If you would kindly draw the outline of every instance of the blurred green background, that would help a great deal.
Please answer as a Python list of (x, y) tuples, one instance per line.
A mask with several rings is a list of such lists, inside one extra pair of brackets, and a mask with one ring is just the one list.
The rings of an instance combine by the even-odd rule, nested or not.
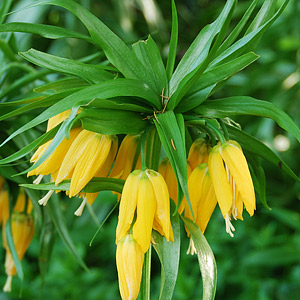
[[(245, 215), (244, 221), (233, 222), (236, 229), (235, 237), (231, 238), (225, 231), (224, 221), (217, 207), (214, 213), (205, 235), (214, 252), (218, 268), (218, 279), (216, 299), (296, 300), (300, 298), (300, 186), (278, 168), (266, 163), (264, 165), (267, 181), (267, 201), (272, 210), (267, 210), (258, 200), (257, 210), (252, 219)], [(119, 299), (117, 276), (115, 261), (115, 231), (117, 219), (117, 210), (113, 213), (96, 237), (91, 246), (89, 244), (98, 227), (114, 205), (117, 197), (108, 192), (102, 192), (93, 206), (97, 221), (92, 219), (86, 210), (79, 219), (72, 214), (80, 204), (80, 199), (62, 199), (61, 204), (65, 219), (76, 247), (89, 268), (90, 272), (84, 271), (57, 236), (43, 287), (37, 260), (40, 244), (37, 233), (22, 263), (25, 274), (23, 287), (18, 279), (14, 277), (12, 294), (5, 294), (0, 290), (0, 299), (19, 299), (20, 293), (23, 299), (73, 299), (104, 300)], [(273, 102), (289, 114), (300, 127), (300, 0), (291, 0), (289, 4), (281, 16), (264, 35), (255, 52), (262, 56), (259, 60), (240, 73), (233, 76), (215, 96), (219, 98), (240, 95), (245, 95)], [(166, 58), (171, 25), (171, 1), (133, 0), (94, 1), (82, 0), (78, 2), (91, 11), (129, 44), (152, 35)], [(234, 118), (241, 124), (244, 130), (265, 142), (291, 167), (296, 174), (300, 176), (300, 147), (296, 140), (276, 125), (272, 120), (252, 117)], [(214, 0), (184, 0), (176, 1), (179, 17), (179, 36), (178, 61), (197, 34), (207, 23), (211, 23), (221, 10), (226, 1)], [(64, 57), (76, 59), (97, 53), (97, 49), (82, 41), (73, 39), (49, 40), (28, 34), (0, 34), (0, 40), (11, 43), (16, 51), (27, 51), (30, 47)], [(185, 254), (188, 247), (188, 241), (182, 227), (182, 244), (179, 274), (173, 299), (179, 300), (202, 299), (201, 279), (197, 258)], [(66, 11), (54, 6), (42, 6), (18, 12), (7, 17), (6, 22), (20, 21), (55, 25), (82, 32), (86, 32), (82, 24), (72, 15)], [(151, 299), (158, 299), (160, 283), (160, 267), (157, 255), (153, 252)], [(22, 85), (8, 92), (3, 98), (10, 99), (22, 99), (23, 95), (31, 95), (33, 87), (42, 83), (37, 80), (28, 85)], [(12, 68), (1, 86), (2, 91), (27, 71)], [(252, 1), (243, 0), (238, 3), (231, 26), (237, 22)], [(0, 287), (4, 285), (6, 278), (4, 270), (4, 251), (0, 251)], [(13, 11), (29, 4), (34, 1), (13, 1)], [(43, 81), (50, 81), (57, 78), (51, 73)], [(50, 220), (47, 228), (50, 233), (55, 230)], [(7, 63), (0, 49), (0, 60), (2, 64)], [(30, 68), (38, 68), (18, 59)], [(96, 60), (101, 58), (101, 52)]]

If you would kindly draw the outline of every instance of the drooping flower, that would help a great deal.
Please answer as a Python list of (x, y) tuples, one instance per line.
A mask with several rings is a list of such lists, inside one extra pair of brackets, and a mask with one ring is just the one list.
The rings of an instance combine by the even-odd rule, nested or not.
[(121, 144), (113, 167), (109, 176), (111, 178), (126, 179), (131, 172), (133, 168), (133, 164), (136, 153), (137, 147), (139, 143), (140, 139), (140, 135), (126, 135), (123, 140)]
[(152, 228), (158, 231), (161, 235), (165, 236), (168, 241), (174, 241), (170, 218), (170, 208), (169, 195), (166, 183), (163, 178), (158, 172), (149, 169), (144, 171), (138, 170), (133, 171), (128, 177), (124, 186), (121, 199), (119, 213), (119, 219), (116, 234), (116, 243), (118, 243), (123, 237), (127, 235), (132, 225), (135, 213), (136, 211), (136, 220), (132, 228), (134, 238), (140, 246), (143, 252), (146, 253), (150, 245), (151, 239)]
[[(22, 213), (16, 212), (12, 214), (12, 235), (17, 254), (21, 261), (33, 237), (34, 231), (34, 225), (33, 216)], [(12, 277), (16, 274), (16, 270), (14, 262), (10, 251), (7, 245), (6, 247), (5, 270), (8, 277), (4, 287), (3, 291), (7, 292), (11, 292), (11, 287)]]
[(7, 190), (4, 189), (4, 184), (5, 182), (3, 177), (0, 177), (0, 225), (2, 224), (3, 227), (5, 227), (5, 225), (8, 219), (9, 213), (9, 196)]
[[(208, 163), (204, 163), (197, 166), (191, 174), (188, 180), (188, 186), (190, 199), (192, 208), (196, 223), (200, 228), (202, 233), (204, 233), (208, 223), (217, 203), (216, 197), (208, 169)], [(192, 220), (192, 215), (190, 209), (185, 201), (186, 208), (185, 209), (185, 217), (186, 217)]]
[(27, 203), (26, 201), (26, 197), (24, 189), (21, 188), (19, 191), (18, 197), (13, 211), (16, 212), (25, 212), (25, 208), (27, 204), (26, 213), (29, 214), (30, 214), (33, 208), (32, 203), (29, 197), (27, 200)]
[(203, 163), (207, 163), (210, 150), (211, 150), (211, 146), (207, 143), (205, 139), (201, 138), (195, 140), (192, 145), (189, 151), (188, 158), (189, 159), (187, 159), (190, 164), (192, 171), (199, 165)]
[(139, 293), (142, 274), (143, 263), (144, 259), (144, 254), (141, 248), (134, 238), (132, 234), (128, 234), (120, 240), (119, 240), (117, 244), (116, 259), (118, 274), (119, 282), (119, 288), (121, 296), (123, 300), (135, 300), (138, 296)]
[(109, 153), (116, 150), (113, 144), (117, 143), (117, 138), (114, 136), (108, 136), (86, 130), (82, 130), (76, 137), (66, 154), (59, 169), (55, 182), (56, 185), (67, 178), (71, 178), (71, 181), (69, 195), (70, 198), (78, 194), (95, 175), (101, 171), (101, 169), (105, 164), (106, 160), (110, 158)]
[[(170, 197), (177, 205), (178, 197), (178, 186), (175, 173), (168, 158), (166, 156), (161, 162), (159, 166), (158, 171), (164, 178), (167, 185)], [(178, 210), (178, 213), (182, 213), (184, 209), (184, 201), (182, 201)], [(191, 168), (189, 162), (187, 162), (187, 176), (189, 177), (191, 173)]]
[(210, 153), (208, 164), (209, 171), (212, 181), (217, 199), (219, 205), (226, 224), (226, 230), (232, 237), (233, 235), (234, 228), (230, 221), (231, 216), (235, 219), (242, 219), (243, 203), (250, 216), (252, 216), (256, 207), (254, 189), (252, 180), (247, 163), (246, 159), (239, 144), (234, 141), (230, 140), (225, 143), (214, 146)]

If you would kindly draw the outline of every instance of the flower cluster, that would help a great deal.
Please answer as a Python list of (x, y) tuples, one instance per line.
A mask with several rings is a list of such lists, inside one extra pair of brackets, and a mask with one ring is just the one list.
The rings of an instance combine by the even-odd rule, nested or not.
[[(34, 231), (34, 223), (32, 215), (32, 203), (30, 199), (26, 199), (26, 196), (24, 190), (20, 189), (16, 203), (11, 214), (11, 233), (13, 241), (19, 260), (23, 260), (22, 259), (33, 237)], [(2, 234), (3, 246), (6, 252), (5, 263), (5, 271), (7, 276), (7, 280), (4, 286), (3, 291), (7, 292), (11, 291), (11, 287), (12, 279), (16, 274), (16, 269), (14, 261), (7, 241), (6, 232), (6, 226), (8, 221), (9, 215), (9, 196), (7, 191), (4, 187), (4, 179), (0, 176), (0, 225), (2, 225)]]

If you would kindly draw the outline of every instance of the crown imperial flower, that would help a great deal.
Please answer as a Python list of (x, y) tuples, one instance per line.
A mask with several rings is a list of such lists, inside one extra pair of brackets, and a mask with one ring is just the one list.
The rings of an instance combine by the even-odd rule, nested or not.
[(133, 236), (145, 254), (150, 246), (152, 228), (158, 231), (161, 235), (165, 236), (168, 241), (174, 241), (170, 218), (170, 208), (168, 188), (162, 176), (157, 172), (149, 169), (144, 171), (138, 170), (133, 171), (128, 177), (125, 183), (122, 194), (119, 213), (119, 220), (116, 233), (116, 242), (123, 238), (130, 230), (133, 220), (135, 212), (136, 210), (136, 220), (133, 226)]

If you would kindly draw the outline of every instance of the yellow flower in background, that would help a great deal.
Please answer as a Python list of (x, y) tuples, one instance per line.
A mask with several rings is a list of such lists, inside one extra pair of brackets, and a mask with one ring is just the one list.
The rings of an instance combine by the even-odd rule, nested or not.
[[(175, 173), (168, 158), (166, 156), (161, 162), (159, 166), (158, 171), (163, 177), (164, 178), (167, 185), (170, 197), (177, 205), (178, 195), (178, 186)], [(184, 209), (184, 202), (182, 201), (178, 210), (178, 213), (182, 213)], [(189, 177), (191, 173), (191, 168), (189, 162), (187, 164), (187, 176)]]
[(4, 228), (9, 216), (9, 196), (7, 190), (5, 190), (2, 188), (0, 192), (0, 226), (2, 223), (3, 228)]
[(24, 189), (20, 188), (18, 197), (13, 211), (16, 212), (25, 212), (25, 207), (27, 203), (26, 213), (29, 214), (31, 213), (33, 208), (31, 199), (29, 197), (26, 204), (26, 195)]
[(135, 213), (136, 211), (136, 220), (132, 229), (134, 238), (140, 246), (144, 254), (148, 250), (151, 240), (152, 228), (158, 231), (161, 235), (165, 236), (168, 241), (174, 241), (170, 218), (170, 206), (168, 188), (163, 178), (158, 172), (151, 170), (142, 171), (140, 170), (134, 170), (128, 177), (124, 186), (120, 203), (118, 226), (116, 232), (116, 243), (118, 243), (129, 231), (132, 225)]
[[(19, 258), (21, 261), (33, 237), (34, 231), (34, 223), (32, 215), (27, 215), (23, 213), (16, 212), (12, 214), (12, 233), (13, 241)], [(8, 277), (4, 287), (3, 291), (7, 292), (11, 292), (11, 287), (12, 277), (16, 274), (16, 270), (14, 262), (12, 256), (8, 247), (6, 247), (5, 270)]]
[(109, 176), (111, 178), (116, 178), (123, 179), (125, 180), (131, 172), (133, 168), (133, 164), (135, 156), (140, 139), (140, 135), (126, 135), (123, 140), (121, 144), (113, 167)]
[(105, 164), (106, 160), (110, 158), (109, 153), (115, 149), (114, 143), (117, 143), (117, 138), (114, 136), (108, 136), (85, 130), (82, 130), (74, 140), (67, 153), (66, 153), (62, 163), (59, 169), (57, 177), (55, 181), (56, 185), (71, 176), (71, 181), (69, 195), (70, 198), (78, 194), (85, 186), (101, 169)]
[(243, 203), (250, 216), (252, 216), (256, 207), (253, 183), (245, 157), (239, 144), (234, 141), (230, 140), (225, 143), (214, 146), (210, 154), (208, 163), (209, 171), (220, 208), (226, 224), (226, 232), (233, 236), (232, 230), (233, 232), (235, 230), (230, 221), (230, 217), (242, 219)]
[(189, 151), (188, 158), (189, 159), (187, 159), (190, 164), (192, 171), (199, 165), (203, 163), (207, 163), (208, 162), (208, 158), (211, 147), (203, 138), (198, 138), (200, 139), (195, 140), (192, 145)]
[(139, 293), (144, 259), (144, 254), (138, 243), (137, 243), (132, 234), (128, 234), (117, 243), (116, 259), (118, 273), (119, 285), (120, 294), (123, 300), (133, 300), (137, 299)]

